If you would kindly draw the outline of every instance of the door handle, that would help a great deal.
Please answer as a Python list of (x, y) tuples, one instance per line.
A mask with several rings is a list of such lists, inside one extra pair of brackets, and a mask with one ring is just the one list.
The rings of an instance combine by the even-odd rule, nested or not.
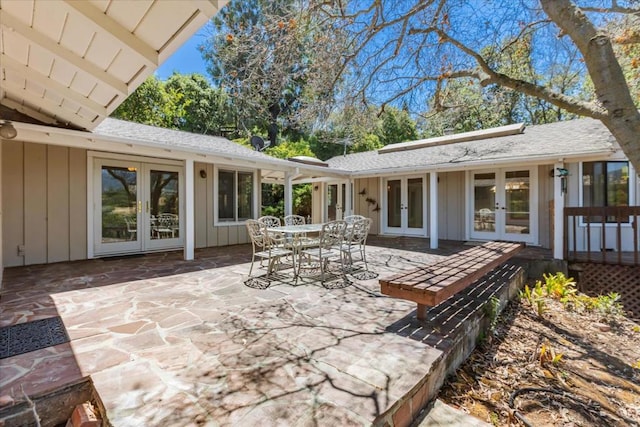
[(141, 213), (142, 211), (142, 202), (140, 201), (137, 202), (138, 208), (138, 213)]
[(149, 201), (147, 201), (146, 204), (146, 213), (149, 213)]

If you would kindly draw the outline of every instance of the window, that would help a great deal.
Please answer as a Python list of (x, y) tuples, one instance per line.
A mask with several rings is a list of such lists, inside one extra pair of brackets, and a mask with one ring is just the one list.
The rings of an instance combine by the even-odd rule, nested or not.
[[(582, 177), (583, 197), (583, 207), (592, 207), (625, 206), (630, 204), (629, 162), (623, 161), (599, 161), (597, 162), (587, 162), (583, 163)], [(601, 222), (601, 218), (597, 217), (592, 217), (590, 222)], [(609, 217), (606, 222), (615, 222), (615, 218)]]
[(253, 173), (249, 172), (225, 170), (218, 170), (218, 221), (223, 222), (236, 222), (245, 220), (253, 217), (253, 186)]

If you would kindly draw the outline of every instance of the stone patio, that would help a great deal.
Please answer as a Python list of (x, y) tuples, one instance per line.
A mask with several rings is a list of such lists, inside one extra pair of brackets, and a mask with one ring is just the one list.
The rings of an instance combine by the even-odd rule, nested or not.
[(351, 283), (348, 287), (327, 289), (310, 277), (294, 283), (288, 270), (279, 271), (264, 290), (246, 286), (251, 248), (247, 245), (197, 250), (195, 262), (182, 261), (182, 252), (175, 252), (5, 269), (3, 286), (0, 295), (0, 327), (61, 315), (71, 342), (0, 360), (0, 394), (20, 403), (27, 396), (39, 396), (90, 377), (106, 411), (109, 422), (116, 426), (262, 425), (407, 425), (415, 411), (433, 398), (447, 371), (466, 356), (474, 344), (485, 302), (495, 294), (504, 301), (522, 279), (522, 270), (515, 264), (507, 264), (465, 291), (431, 310), (425, 323), (415, 320), (415, 304), (379, 295), (378, 277), (433, 262), (464, 247), (458, 242), (443, 242), (437, 251), (429, 250), (427, 239), (372, 237), (368, 246), (370, 269), (380, 276), (363, 281), (348, 275)]

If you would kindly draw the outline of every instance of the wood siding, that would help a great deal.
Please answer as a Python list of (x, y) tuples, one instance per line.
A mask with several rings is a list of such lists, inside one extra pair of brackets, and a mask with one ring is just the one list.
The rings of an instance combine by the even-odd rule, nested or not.
[(463, 170), (458, 172), (445, 172), (437, 174), (439, 178), (438, 189), (438, 238), (444, 240), (458, 240), (460, 241), (465, 239), (465, 214), (466, 210), (465, 197), (465, 174)]
[(553, 233), (554, 215), (553, 211), (554, 189), (553, 178), (550, 177), (550, 174), (553, 169), (553, 165), (541, 165), (538, 169), (538, 203), (537, 207), (538, 211), (538, 224), (539, 244), (545, 248), (551, 248), (553, 240)]
[[(240, 244), (249, 243), (249, 239), (244, 224), (239, 224), (214, 226), (214, 200), (213, 196), (214, 172), (214, 164), (202, 163), (197, 162), (194, 166), (195, 194), (195, 247), (199, 248)], [(206, 174), (206, 178), (202, 178), (200, 174), (200, 170), (204, 170)], [(260, 173), (257, 170), (253, 173)]]
[[(354, 214), (358, 214), (372, 219), (370, 234), (376, 235), (380, 233), (381, 226), (380, 222), (381, 216), (381, 212), (383, 207), (380, 198), (380, 194), (379, 185), (380, 179), (376, 177), (359, 179), (354, 181), (353, 197), (354, 203)], [(369, 199), (376, 201), (373, 204), (367, 201)], [(380, 209), (375, 211), (377, 205)], [(364, 191), (365, 194), (359, 194)]]
[(2, 184), (4, 213), (3, 220), (3, 250), (5, 267), (85, 259), (87, 255), (86, 214), (86, 150), (14, 141), (3, 141), (2, 146)]

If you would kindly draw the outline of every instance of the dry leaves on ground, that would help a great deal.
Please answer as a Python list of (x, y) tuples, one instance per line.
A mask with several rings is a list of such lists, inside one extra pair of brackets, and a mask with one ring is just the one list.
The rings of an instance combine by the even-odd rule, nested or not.
[(502, 314), (493, 333), (481, 343), (472, 355), (445, 384), (439, 397), (444, 401), (494, 425), (571, 426), (640, 426), (640, 326), (627, 318), (617, 315), (602, 316), (593, 312), (583, 313), (568, 310), (557, 300), (546, 298), (539, 317), (536, 305), (517, 302), (511, 304)]

